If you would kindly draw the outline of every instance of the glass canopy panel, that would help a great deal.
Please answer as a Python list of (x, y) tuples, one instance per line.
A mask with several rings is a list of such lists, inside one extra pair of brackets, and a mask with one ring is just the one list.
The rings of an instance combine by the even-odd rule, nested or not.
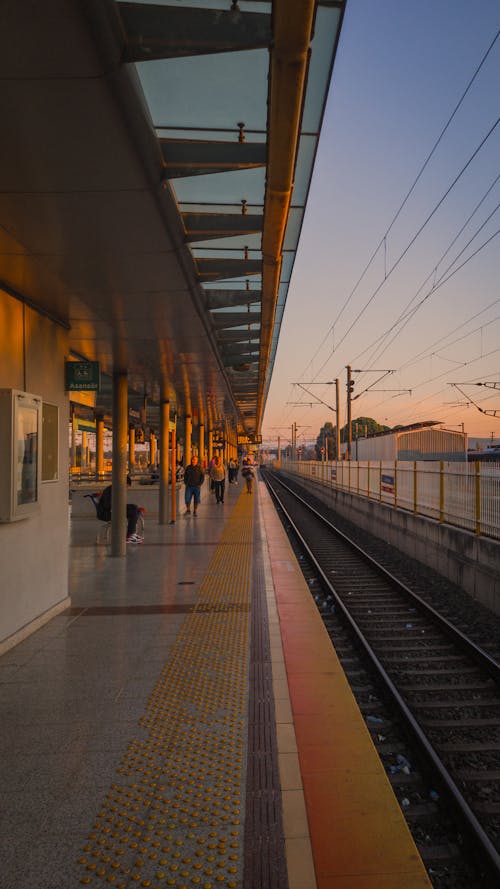
[[(269, 0), (239, 0), (238, 4), (241, 12), (255, 12), (270, 13), (272, 4)], [(194, 8), (228, 10), (228, 0), (189, 0), (189, 7)], [(186, 0), (133, 0), (139, 4), (149, 4), (161, 6), (186, 6)]]
[[(235, 290), (239, 290), (243, 291), (247, 290), (246, 283), (246, 279), (239, 279), (238, 283), (230, 283), (225, 280), (217, 282), (203, 282), (202, 286), (204, 290), (222, 289)], [(252, 276), (249, 280), (249, 290), (255, 290), (260, 293), (260, 286), (255, 283), (256, 276)]]
[(314, 136), (300, 136), (295, 172), (293, 194), (292, 200), (294, 204), (305, 205), (306, 201), (314, 163), (315, 154), (318, 138)]
[[(191, 139), (197, 141), (230, 141), (234, 138), (235, 130), (234, 125), (230, 129), (222, 128), (218, 130), (192, 128), (186, 127), (182, 129), (172, 128), (166, 126), (156, 127), (156, 133), (159, 138), (170, 139)], [(259, 143), (261, 144), (267, 142), (267, 135), (266, 131), (249, 131), (245, 128), (245, 142)]]
[(269, 54), (267, 48), (240, 52), (227, 52), (135, 63), (155, 127), (171, 126), (180, 130), (184, 127), (226, 128), (238, 134), (238, 122), (243, 121), (249, 129), (266, 130)]
[[(248, 280), (247, 277), (240, 277), (211, 282), (209, 284), (213, 284), (213, 288), (221, 288), (225, 285), (229, 289), (237, 289), (238, 284), (242, 285), (241, 289), (245, 289), (246, 281), (249, 280), (254, 285), (254, 289), (260, 289), (261, 285), (261, 274), (253, 274)], [(210, 285), (207, 285), (207, 282), (204, 282), (204, 287), (208, 290)]]
[[(190, 213), (204, 212), (211, 213), (219, 213), (241, 215), (241, 200), (236, 203), (226, 204), (209, 202), (209, 204), (205, 203), (193, 202), (180, 203), (179, 208), (181, 212)], [(248, 207), (248, 215), (251, 215), (252, 206), (254, 214), (258, 214), (262, 211), (263, 203)]]
[(280, 275), (280, 282), (289, 282), (294, 261), (295, 257), (295, 253), (284, 253), (283, 258)]
[(311, 45), (312, 51), (308, 75), (304, 106), (304, 112), (301, 127), (301, 133), (309, 132), (318, 133), (322, 117), (324, 104), (326, 100), (331, 66), (336, 43), (336, 36), (338, 32), (341, 13), (341, 9), (320, 7), (317, 11), (315, 25), (315, 35)]
[[(225, 258), (229, 256), (231, 258), (239, 258), (244, 259), (244, 248), (229, 250), (200, 248), (198, 246), (190, 248), (192, 253), (196, 258)], [(261, 251), (249, 250), (248, 255), (248, 259), (262, 259), (262, 255)]]
[(277, 307), (277, 311), (283, 311), (286, 301), (288, 289), (288, 283), (284, 283), (279, 285), (278, 292)]
[[(234, 314), (237, 310), (233, 307), (231, 308), (216, 309), (211, 311), (211, 314), (215, 315), (219, 317), (226, 315), (230, 316)], [(250, 305), (247, 313), (249, 317), (253, 314), (260, 314), (260, 305)], [(248, 323), (259, 323), (254, 321)]]
[(297, 248), (299, 238), (301, 229), (304, 212), (304, 208), (292, 206), (289, 213), (284, 240), (284, 249), (287, 250), (291, 249), (293, 250)]
[(241, 206), (241, 199), (247, 200), (251, 204), (263, 205), (265, 190), (265, 168), (250, 169), (189, 177), (175, 180), (175, 186), (171, 184), (179, 203), (204, 201), (211, 204), (221, 200)]
[(254, 234), (233, 236), (234, 237), (216, 238), (208, 240), (191, 241), (193, 253), (203, 249), (211, 251), (216, 249), (229, 251), (238, 250), (243, 250), (247, 246), (252, 253), (261, 250), (261, 244), (262, 236), (259, 232)]

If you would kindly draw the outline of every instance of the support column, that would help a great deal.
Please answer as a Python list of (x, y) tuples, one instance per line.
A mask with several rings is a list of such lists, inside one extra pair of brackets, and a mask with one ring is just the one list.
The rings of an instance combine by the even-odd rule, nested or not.
[(351, 410), (352, 392), (354, 384), (352, 377), (351, 365), (347, 366), (347, 436), (348, 434), (347, 443), (347, 459), (352, 460), (352, 423)]
[(205, 457), (205, 428), (204, 423), (199, 423), (199, 460), (202, 467)]
[[(167, 524), (168, 520), (168, 492), (169, 470), (169, 431), (170, 405), (169, 401), (162, 401), (160, 405), (160, 472), (159, 501), (159, 525)], [(175, 485), (175, 465), (173, 461), (172, 466), (172, 484)]]
[(135, 427), (131, 426), (129, 429), (129, 447), (128, 460), (129, 470), (133, 469), (135, 465)]
[(81, 452), (81, 470), (87, 469), (88, 465), (88, 454), (87, 435), (87, 431), (82, 431)]
[(72, 471), (76, 469), (77, 465), (76, 450), (76, 442), (77, 424), (77, 420), (75, 414), (74, 408), (73, 406), (71, 417), (71, 429), (72, 427), (71, 443), (70, 466)]
[(156, 437), (154, 433), (150, 433), (150, 464), (152, 468), (156, 468), (157, 452), (157, 446)]
[(127, 374), (122, 372), (114, 372), (113, 377), (113, 420), (112, 501), (111, 541), (111, 556), (125, 556), (126, 550), (126, 512), (127, 490), (126, 479), (127, 471), (128, 405), (128, 387)]
[(189, 415), (185, 415), (185, 425), (184, 448), (184, 470), (190, 464), (192, 455), (192, 417)]
[(102, 479), (104, 475), (104, 418), (101, 416), (96, 416), (96, 479)]
[(208, 433), (208, 452), (207, 456), (209, 463), (213, 458), (213, 430), (211, 425), (209, 422)]
[(174, 427), (171, 433), (171, 449), (172, 471), (171, 494), (171, 518), (170, 523), (174, 524), (176, 520), (176, 496), (177, 492), (176, 475), (176, 431)]
[(340, 430), (340, 390), (339, 388), (340, 382), (338, 378), (335, 380), (336, 392), (336, 460), (339, 461), (341, 460), (341, 453)]

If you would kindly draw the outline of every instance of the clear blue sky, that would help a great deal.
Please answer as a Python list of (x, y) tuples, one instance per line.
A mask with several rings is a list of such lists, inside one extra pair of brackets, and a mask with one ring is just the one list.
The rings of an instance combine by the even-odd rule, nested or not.
[[(283, 435), (295, 420), (306, 438), (315, 438), (323, 422), (336, 418), (326, 407), (299, 407), (286, 403), (313, 400), (291, 383), (341, 379), (342, 425), (345, 421), (345, 366), (396, 370), (373, 388), (398, 390), (361, 395), (353, 405), (353, 416), (366, 415), (391, 425), (435, 418), (450, 426), (463, 422), (470, 435), (500, 435), (500, 418), (484, 417), (470, 401), (500, 412), (500, 236), (494, 237), (500, 226), (500, 180), (500, 124), (494, 130), (402, 260), (398, 259), (500, 116), (500, 42), (498, 38), (410, 197), (358, 287), (354, 287), (379, 244), (500, 27), (499, 0), (420, 0), (419, 4), (393, 0), (348, 0), (306, 215), (292, 279), (263, 426), (265, 441)], [(433, 288), (449, 267), (452, 272), (491, 237), (492, 241), (439, 288)], [(355, 395), (375, 381), (377, 373), (356, 374)], [(468, 385), (462, 387), (465, 396), (449, 384), (499, 381), (499, 391)], [(428, 297), (403, 330), (397, 318), (424, 298)], [(333, 387), (313, 386), (314, 395), (334, 405)], [(393, 331), (376, 352), (374, 343), (395, 323)], [(453, 241), (481, 200), (479, 207), (453, 245)]]

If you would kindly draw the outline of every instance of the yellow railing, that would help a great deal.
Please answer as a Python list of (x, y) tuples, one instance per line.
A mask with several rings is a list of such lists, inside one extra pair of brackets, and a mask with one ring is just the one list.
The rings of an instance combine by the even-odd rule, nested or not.
[(468, 529), (478, 534), (500, 539), (500, 463), (470, 463), (422, 461), (282, 461), (282, 467), (285, 471), (308, 478), (319, 484), (363, 496), (396, 508), (408, 510), (415, 514), (430, 517), (440, 522)]

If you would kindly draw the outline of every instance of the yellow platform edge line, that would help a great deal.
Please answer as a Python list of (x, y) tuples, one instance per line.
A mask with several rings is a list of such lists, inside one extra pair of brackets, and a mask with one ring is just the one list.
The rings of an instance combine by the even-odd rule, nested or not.
[[(290, 696), (292, 725), (278, 725), (278, 735), (292, 752), (296, 741), (318, 887), (327, 886), (382, 886), (384, 878), (389, 886), (396, 885), (398, 880), (408, 889), (433, 889), (426, 870), (333, 647), (269, 494), (263, 485), (258, 485), (274, 588), (286, 679)], [(308, 889), (307, 883), (294, 882), (289, 889)], [(301, 808), (297, 792), (291, 803)]]

